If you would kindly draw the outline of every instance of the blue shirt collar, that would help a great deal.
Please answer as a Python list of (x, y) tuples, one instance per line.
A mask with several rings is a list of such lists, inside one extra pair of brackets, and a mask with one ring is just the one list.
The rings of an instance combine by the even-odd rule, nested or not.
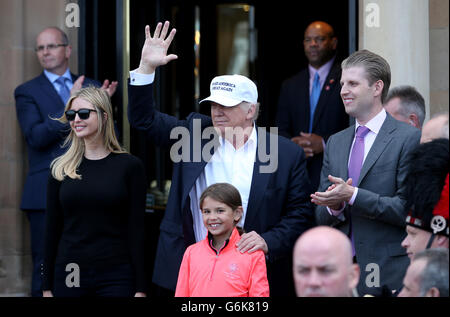
[[(46, 70), (44, 70), (44, 73), (47, 78), (48, 78), (51, 83), (54, 83), (60, 76), (56, 74), (50, 72)], [(62, 76), (63, 77), (69, 79), (72, 84), (72, 79), (69, 68), (67, 68), (65, 72)]]

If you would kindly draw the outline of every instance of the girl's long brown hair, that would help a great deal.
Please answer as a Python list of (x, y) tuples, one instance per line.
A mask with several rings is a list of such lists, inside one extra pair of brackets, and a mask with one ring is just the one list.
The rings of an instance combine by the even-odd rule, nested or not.
[[(242, 200), (239, 191), (232, 185), (228, 183), (218, 183), (211, 185), (201, 194), (199, 205), (202, 210), (203, 203), (205, 198), (208, 197), (225, 204), (230, 207), (233, 211), (242, 206)], [(239, 233), (241, 235), (245, 232), (243, 228), (236, 226)], [(237, 223), (241, 220), (239, 219), (236, 223)]]

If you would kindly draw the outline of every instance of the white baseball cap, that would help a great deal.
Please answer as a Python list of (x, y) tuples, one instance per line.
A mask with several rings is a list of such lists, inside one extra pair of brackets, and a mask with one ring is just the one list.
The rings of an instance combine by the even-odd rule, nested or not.
[(244, 101), (251, 103), (257, 103), (258, 94), (256, 84), (245, 76), (234, 74), (236, 75), (229, 75), (217, 76), (211, 81), (210, 88), (210, 96), (200, 101), (200, 103), (206, 101), (215, 102), (226, 107), (233, 107)]

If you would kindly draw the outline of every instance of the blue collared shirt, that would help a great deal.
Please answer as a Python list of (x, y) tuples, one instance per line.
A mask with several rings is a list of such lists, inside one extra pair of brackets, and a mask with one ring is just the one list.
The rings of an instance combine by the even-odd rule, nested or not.
[[(56, 83), (56, 81), (60, 76), (56, 74), (50, 72), (46, 70), (44, 70), (44, 73), (45, 75), (49, 80), (52, 84), (55, 89), (58, 93), (59, 94), (60, 87), (58, 83)], [(72, 78), (70, 72), (69, 68), (68, 67), (63, 75), (62, 74), (63, 77), (68, 79), (68, 82), (67, 80), (65, 81), (68, 89), (71, 90), (73, 86)]]

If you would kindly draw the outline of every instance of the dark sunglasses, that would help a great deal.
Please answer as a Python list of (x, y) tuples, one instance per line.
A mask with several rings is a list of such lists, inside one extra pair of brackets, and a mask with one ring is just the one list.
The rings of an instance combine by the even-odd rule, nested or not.
[(83, 108), (76, 111), (72, 110), (67, 110), (65, 113), (65, 115), (68, 121), (74, 121), (77, 113), (78, 115), (81, 120), (85, 120), (89, 118), (90, 114), (90, 112), (96, 112), (96, 110), (94, 109), (89, 109)]

